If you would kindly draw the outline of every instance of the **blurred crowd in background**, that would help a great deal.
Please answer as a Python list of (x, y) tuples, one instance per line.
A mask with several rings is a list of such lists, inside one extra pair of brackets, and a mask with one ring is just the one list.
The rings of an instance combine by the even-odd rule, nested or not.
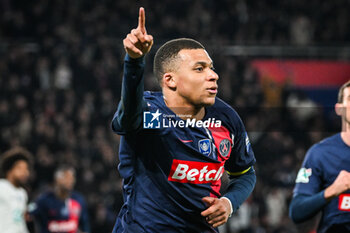
[(119, 137), (111, 132), (110, 123), (119, 101), (124, 53), (121, 40), (137, 23), (138, 7), (142, 5), (146, 10), (146, 28), (155, 39), (155, 47), (147, 59), (146, 80), (146, 89), (159, 90), (152, 74), (152, 57), (157, 47), (169, 39), (181, 37), (191, 37), (210, 47), (214, 64), (219, 75), (219, 96), (237, 109), (245, 124), (250, 137), (256, 157), (257, 184), (253, 194), (221, 230), (228, 233), (281, 233), (298, 232), (297, 228), (288, 217), (288, 207), (296, 175), (307, 149), (314, 143), (340, 130), (340, 118), (325, 116), (323, 108), (314, 103), (312, 109), (288, 108), (297, 95), (299, 101), (306, 101), (300, 92), (289, 85), (265, 84), (259, 80), (258, 74), (249, 63), (251, 58), (226, 56), (215, 50), (215, 46), (240, 44), (291, 45), (345, 45), (350, 42), (350, 16), (347, 11), (350, 7), (350, 0), (331, 1), (311, 0), (306, 2), (301, 0), (289, 1), (255, 0), (251, 1), (207, 0), (150, 1), (104, 0), (99, 1), (87, 0), (0, 0), (0, 83), (0, 152), (17, 145), (27, 147), (35, 156), (31, 181), (28, 187), (31, 201), (52, 185), (54, 168), (63, 163), (73, 164), (77, 171), (76, 189), (84, 195), (88, 203), (92, 229), (93, 233), (111, 232), (116, 216), (122, 204), (121, 179), (117, 172)]

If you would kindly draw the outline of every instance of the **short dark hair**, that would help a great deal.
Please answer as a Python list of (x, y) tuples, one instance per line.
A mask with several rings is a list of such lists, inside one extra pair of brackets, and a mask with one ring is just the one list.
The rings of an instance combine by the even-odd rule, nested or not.
[(154, 74), (157, 79), (159, 84), (161, 84), (161, 81), (164, 74), (169, 69), (173, 68), (173, 66), (172, 62), (176, 59), (179, 52), (184, 49), (205, 49), (203, 45), (197, 41), (189, 38), (180, 38), (178, 39), (174, 39), (167, 42), (160, 47), (157, 51), (154, 58), (154, 64), (153, 68)]
[(66, 164), (62, 164), (64, 165), (60, 165), (55, 171), (54, 175), (54, 179), (57, 180), (60, 176), (63, 173), (67, 171), (71, 171), (75, 177), (75, 168), (73, 166)]
[(1, 165), (1, 171), (0, 173), (1, 177), (6, 177), (7, 173), (14, 167), (15, 163), (21, 160), (27, 162), (28, 165), (32, 164), (31, 163), (32, 156), (30, 152), (25, 149), (21, 147), (16, 147), (7, 151), (2, 154), (0, 163)]
[(350, 80), (348, 81), (341, 86), (338, 93), (338, 103), (342, 103), (343, 102), (344, 94), (344, 89), (348, 87), (350, 87)]

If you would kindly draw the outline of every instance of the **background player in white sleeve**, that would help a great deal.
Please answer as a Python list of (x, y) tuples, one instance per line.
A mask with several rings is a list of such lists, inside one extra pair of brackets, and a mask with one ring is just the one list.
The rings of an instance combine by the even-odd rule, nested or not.
[(27, 181), (30, 175), (29, 166), (31, 156), (29, 152), (22, 148), (15, 148), (5, 152), (0, 158), (1, 162), (0, 196), (0, 233), (28, 233), (24, 216), (26, 212), (27, 200), (28, 200), (27, 193), (23, 186)]

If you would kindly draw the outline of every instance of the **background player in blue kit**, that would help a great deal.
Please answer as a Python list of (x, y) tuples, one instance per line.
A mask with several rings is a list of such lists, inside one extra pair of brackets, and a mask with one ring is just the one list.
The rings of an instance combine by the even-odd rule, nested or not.
[[(127, 54), (125, 59), (121, 101), (112, 122), (112, 128), (116, 133), (121, 134), (119, 171), (124, 180), (124, 204), (119, 214), (113, 232), (187, 232), (218, 232), (217, 227), (225, 223), (232, 212), (236, 211), (253, 190), (256, 178), (253, 166), (255, 160), (245, 128), (237, 113), (228, 105), (216, 97), (218, 76), (214, 70), (212, 61), (205, 49), (199, 42), (191, 39), (178, 39), (169, 41), (159, 48), (154, 58), (154, 71), (163, 92), (143, 92), (143, 74), (146, 54), (150, 51), (154, 38), (146, 32), (144, 9), (140, 7), (138, 27), (130, 32), (123, 42)], [(225, 169), (230, 175), (230, 181), (225, 196), (220, 195), (221, 178)]]
[(75, 170), (69, 166), (62, 166), (56, 170), (54, 178), (55, 180), (54, 190), (42, 194), (35, 203), (30, 205), (30, 213), (34, 218), (39, 228), (39, 233), (52, 233), (56, 232), (65, 233), (86, 233), (90, 232), (87, 207), (84, 198), (79, 193), (72, 191), (75, 183)]
[(338, 96), (338, 102), (335, 106), (336, 114), (342, 117), (342, 132), (325, 139), (311, 147), (306, 156), (297, 177), (294, 192), (294, 196), (290, 206), (290, 215), (293, 220), (298, 223), (306, 220), (310, 218), (320, 211), (322, 211), (322, 217), (318, 229), (318, 233), (339, 233), (350, 232), (350, 142), (350, 80), (340, 88)]

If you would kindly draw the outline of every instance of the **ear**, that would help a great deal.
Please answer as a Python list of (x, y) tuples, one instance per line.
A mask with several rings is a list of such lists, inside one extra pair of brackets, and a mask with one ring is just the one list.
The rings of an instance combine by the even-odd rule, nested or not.
[(343, 111), (344, 107), (342, 103), (336, 103), (335, 106), (335, 111), (338, 116), (342, 116)]
[(163, 76), (163, 82), (164, 86), (169, 87), (171, 89), (177, 88), (176, 87), (176, 78), (174, 74), (170, 72), (169, 73), (165, 73)]

